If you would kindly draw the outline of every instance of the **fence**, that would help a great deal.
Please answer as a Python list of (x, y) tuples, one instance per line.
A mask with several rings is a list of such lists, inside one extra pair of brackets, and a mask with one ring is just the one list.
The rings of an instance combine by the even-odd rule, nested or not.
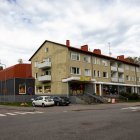
[(0, 102), (4, 103), (9, 102), (31, 102), (31, 101), (32, 98), (36, 98), (38, 96), (36, 95), (6, 95), (4, 96), (0, 96)]

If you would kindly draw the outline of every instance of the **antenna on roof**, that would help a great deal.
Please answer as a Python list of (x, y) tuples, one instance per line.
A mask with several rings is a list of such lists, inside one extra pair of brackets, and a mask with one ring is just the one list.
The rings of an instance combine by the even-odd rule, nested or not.
[(109, 53), (110, 58), (112, 54), (110, 48), (110, 42), (108, 42), (109, 52)]

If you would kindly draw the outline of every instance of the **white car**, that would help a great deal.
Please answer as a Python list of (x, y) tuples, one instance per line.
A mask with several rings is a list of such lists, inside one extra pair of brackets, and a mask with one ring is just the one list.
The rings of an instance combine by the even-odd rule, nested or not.
[(33, 100), (32, 103), (33, 106), (40, 106), (45, 107), (46, 106), (50, 106), (54, 105), (54, 103), (53, 98), (52, 100), (50, 96), (39, 96), (35, 99), (31, 99)]

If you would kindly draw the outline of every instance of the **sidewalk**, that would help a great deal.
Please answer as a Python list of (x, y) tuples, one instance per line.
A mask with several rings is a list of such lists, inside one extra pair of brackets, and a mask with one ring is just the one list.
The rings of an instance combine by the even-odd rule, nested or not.
[(128, 103), (124, 102), (126, 103), (122, 103), (108, 104), (96, 104), (92, 105), (76, 104), (71, 104), (68, 106), (61, 106), (45, 107), (46, 108), (38, 107), (22, 107), (10, 106), (0, 105), (0, 109), (14, 110), (27, 111), (32, 111), (36, 110), (37, 111), (42, 110), (54, 112), (57, 111), (55, 112), (62, 111), (80, 111), (84, 110), (82, 111), (87, 110), (100, 110), (120, 108), (128, 107), (133, 106), (140, 106), (140, 102), (134, 102), (132, 103), (128, 102), (130, 103), (126, 102)]

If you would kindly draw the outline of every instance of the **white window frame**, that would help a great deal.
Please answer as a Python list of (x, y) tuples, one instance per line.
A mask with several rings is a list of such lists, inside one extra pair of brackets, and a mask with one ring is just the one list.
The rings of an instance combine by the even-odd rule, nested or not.
[(100, 71), (97, 71), (97, 77), (101, 77), (101, 75)]
[(86, 56), (85, 54), (84, 58), (84, 62), (90, 63), (91, 61), (91, 60), (90, 56)]
[[(77, 67), (71, 67), (70, 71), (71, 71), (71, 74), (74, 74), (74, 75), (81, 75), (81, 71), (80, 68)], [(75, 70), (74, 70), (75, 69)], [(75, 72), (74, 72), (75, 71)]]
[(48, 52), (50, 50), (47, 48), (45, 48), (45, 52)]
[(100, 58), (97, 58), (96, 63), (96, 64), (100, 65), (101, 63), (101, 62)]
[(80, 54), (75, 52), (71, 52), (71, 60), (81, 61), (80, 60)]
[(38, 73), (35, 73), (35, 79), (39, 78), (38, 77)]
[(91, 76), (91, 70), (89, 69), (85, 69), (85, 76)]
[(93, 70), (93, 77), (96, 77), (97, 75), (96, 70)]
[(106, 60), (102, 60), (102, 64), (105, 66), (108, 66), (108, 62)]
[(93, 57), (93, 64), (97, 64), (97, 58), (95, 57)]
[(130, 76), (128, 75), (126, 75), (126, 80), (129, 81), (130, 81)]
[(34, 63), (34, 67), (37, 67), (38, 66), (38, 62), (36, 60)]

